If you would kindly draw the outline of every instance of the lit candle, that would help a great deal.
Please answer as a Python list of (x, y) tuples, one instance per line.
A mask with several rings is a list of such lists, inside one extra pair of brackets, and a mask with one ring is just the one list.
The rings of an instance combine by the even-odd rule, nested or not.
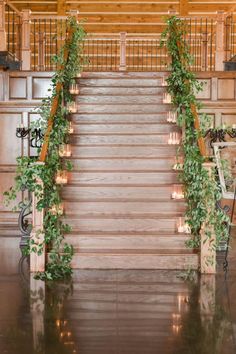
[(61, 203), (57, 205), (56, 204), (52, 206), (49, 210), (50, 210), (51, 214), (56, 215), (62, 215), (64, 210), (63, 204)]
[(75, 103), (77, 102), (72, 101), (74, 102), (68, 102), (67, 107), (67, 108), (70, 114), (71, 113), (76, 113), (78, 108), (80, 107)]
[(233, 124), (232, 127), (234, 129), (236, 129), (236, 124)]
[(161, 85), (164, 87), (168, 86), (168, 84), (165, 77), (162, 77), (162, 81)]
[(167, 122), (172, 123), (176, 123), (176, 112), (169, 111), (168, 113), (167, 111)]
[(59, 149), (59, 156), (62, 157), (70, 157), (71, 155), (71, 146), (68, 144), (64, 144), (60, 146)]
[(69, 134), (73, 134), (74, 130), (73, 125), (72, 127), (72, 122), (69, 122), (69, 127), (68, 132)]
[(172, 103), (171, 102), (171, 95), (168, 93), (164, 93), (163, 99), (163, 103), (166, 104)]
[(75, 94), (79, 94), (79, 85), (75, 83), (73, 83), (72, 85), (71, 83), (69, 90), (72, 95)]
[(55, 178), (56, 184), (66, 184), (68, 180), (67, 173), (67, 171), (63, 170), (59, 171), (58, 171)]

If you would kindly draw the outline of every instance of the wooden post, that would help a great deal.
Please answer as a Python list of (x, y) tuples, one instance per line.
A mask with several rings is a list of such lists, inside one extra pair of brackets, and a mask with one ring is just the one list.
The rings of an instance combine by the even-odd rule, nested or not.
[[(37, 210), (37, 207), (38, 199), (34, 193), (33, 192), (32, 199), (32, 231), (30, 237), (31, 241), (34, 241), (34, 244), (31, 245), (31, 248), (36, 248), (36, 250), (38, 249), (38, 245), (43, 243), (44, 239), (43, 226), (43, 219), (44, 213), (43, 209), (42, 211)], [(38, 256), (37, 252), (31, 251), (30, 256), (30, 271), (33, 272), (44, 272), (45, 268), (45, 245), (43, 245), (42, 253)], [(43, 184), (41, 180), (38, 180), (38, 184), (40, 184), (43, 189)], [(41, 163), (36, 163), (39, 164), (43, 164)]]
[[(211, 225), (210, 230), (205, 223), (202, 226), (201, 233), (200, 231), (201, 239), (201, 269), (201, 273), (208, 274), (215, 274), (216, 272), (216, 251), (215, 247), (216, 241), (214, 231), (212, 226)], [(214, 178), (212, 169), (213, 170), (215, 168), (215, 164), (211, 162), (212, 163), (204, 163), (203, 166), (208, 172), (210, 178)], [(211, 237), (207, 236), (209, 231), (211, 233)]]
[(31, 11), (29, 10), (22, 10), (22, 53), (21, 57), (22, 61), (22, 70), (30, 70), (31, 68), (31, 58), (30, 39), (30, 21)]
[(125, 32), (121, 32), (120, 35), (120, 63), (119, 70), (122, 71), (126, 71), (126, 37), (127, 33)]
[(38, 51), (38, 71), (44, 71), (45, 69), (45, 45), (44, 47), (45, 39), (45, 34), (44, 32), (40, 32), (39, 34)]
[(7, 49), (6, 37), (5, 22), (5, 2), (4, 0), (0, 0), (0, 51), (6, 51)]
[(215, 62), (215, 70), (218, 71), (223, 71), (224, 69), (225, 52), (224, 43), (224, 33), (225, 33), (224, 29), (225, 25), (224, 22), (225, 18), (224, 11), (218, 11), (217, 13), (216, 32), (216, 43)]

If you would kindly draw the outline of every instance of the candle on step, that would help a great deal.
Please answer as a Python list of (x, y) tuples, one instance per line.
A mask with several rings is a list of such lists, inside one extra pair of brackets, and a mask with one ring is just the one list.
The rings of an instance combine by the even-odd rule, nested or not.
[(166, 80), (167, 78), (166, 77), (162, 77), (162, 81), (161, 84), (163, 87), (167, 87), (168, 85), (167, 81)]
[(56, 174), (55, 180), (56, 184), (66, 184), (68, 181), (67, 171), (63, 170), (59, 170)]
[(64, 210), (63, 204), (61, 203), (57, 205), (56, 204), (51, 207), (50, 210), (51, 214), (56, 215), (62, 215)]
[(163, 102), (164, 104), (168, 104), (171, 103), (172, 99), (170, 94), (168, 93), (164, 93), (163, 98)]
[(169, 111), (167, 113), (167, 122), (172, 123), (176, 123), (176, 117), (177, 119), (176, 112), (170, 111)]
[(68, 132), (69, 134), (73, 134), (74, 130), (73, 125), (72, 127), (72, 122), (69, 122), (69, 127)]
[(79, 85), (75, 83), (73, 83), (72, 85), (71, 83), (69, 90), (72, 95), (77, 94), (75, 95), (79, 94)]
[(71, 155), (71, 146), (68, 144), (64, 144), (60, 146), (59, 149), (59, 156), (62, 157), (70, 157)]
[(71, 113), (76, 113), (78, 111), (79, 107), (75, 101), (71, 102), (68, 102), (67, 107), (67, 108), (70, 114)]

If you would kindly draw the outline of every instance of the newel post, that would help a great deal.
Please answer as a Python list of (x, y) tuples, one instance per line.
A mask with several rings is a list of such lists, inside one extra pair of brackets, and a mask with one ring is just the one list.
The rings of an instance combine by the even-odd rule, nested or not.
[[(31, 251), (30, 254), (30, 271), (33, 272), (44, 272), (45, 268), (45, 246), (43, 242), (44, 240), (43, 224), (44, 212), (43, 210), (39, 211), (37, 208), (38, 199), (34, 192), (32, 195), (32, 229), (30, 237), (31, 239), (31, 249), (34, 248), (38, 249), (38, 245), (40, 245), (43, 243), (42, 253), (39, 256), (37, 252)], [(43, 184), (42, 180), (38, 179), (38, 183), (43, 189)]]
[(30, 38), (30, 21), (31, 11), (29, 10), (22, 10), (21, 15), (22, 13), (22, 56), (21, 54), (22, 62), (22, 70), (30, 70), (31, 66), (31, 57)]
[(5, 22), (5, 2), (4, 0), (0, 0), (0, 51), (6, 51), (7, 49), (6, 37)]
[(126, 71), (126, 37), (127, 33), (125, 32), (121, 32), (120, 35), (120, 61), (119, 70), (122, 71)]
[[(213, 226), (210, 226), (210, 227), (203, 223), (202, 228), (200, 233), (201, 239), (201, 246), (200, 261), (201, 273), (204, 274), (215, 274), (216, 272), (216, 238), (214, 232)], [(215, 168), (215, 164), (211, 162), (209, 163), (204, 163), (203, 166), (207, 171), (210, 177), (210, 178), (214, 178), (213, 173), (213, 169)], [(209, 232), (211, 236), (209, 238)]]
[(225, 52), (225, 46), (224, 48), (225, 42), (224, 44), (225, 33), (224, 29), (225, 25), (224, 23), (225, 19), (224, 11), (218, 11), (217, 13), (216, 32), (216, 43), (215, 62), (215, 70), (218, 71), (222, 71), (224, 70)]

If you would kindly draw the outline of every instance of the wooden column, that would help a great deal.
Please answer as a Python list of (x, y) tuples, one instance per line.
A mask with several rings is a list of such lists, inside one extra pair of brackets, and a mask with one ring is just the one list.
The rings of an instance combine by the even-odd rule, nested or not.
[(22, 58), (21, 56), (22, 62), (22, 70), (30, 70), (31, 68), (31, 58), (30, 39), (30, 21), (31, 11), (29, 10), (22, 10)]
[(224, 22), (225, 18), (224, 11), (218, 11), (217, 13), (216, 32), (216, 44), (215, 63), (215, 70), (218, 71), (223, 71), (224, 69), (224, 64), (225, 56), (224, 39), (224, 35), (225, 31), (224, 30)]
[(127, 33), (125, 32), (121, 32), (120, 35), (120, 63), (119, 70), (122, 71), (126, 71), (126, 37)]
[(0, 51), (6, 51), (7, 49), (6, 37), (5, 24), (5, 2), (4, 0), (0, 0)]
[(188, 16), (189, 10), (189, 0), (180, 0), (179, 5), (179, 12), (180, 16)]
[[(32, 227), (33, 225), (32, 231), (30, 237), (34, 242), (34, 244), (30, 247), (32, 248), (36, 248), (37, 251), (38, 249), (38, 245), (43, 243), (42, 242), (44, 241), (43, 224), (44, 211), (43, 210), (41, 211), (37, 210), (37, 207), (38, 199), (34, 193), (33, 192), (32, 199)], [(45, 269), (45, 246), (44, 244), (42, 253), (39, 256), (37, 252), (35, 252), (31, 251), (30, 256), (30, 271), (33, 272), (43, 272)], [(43, 184), (41, 180), (38, 180), (38, 184), (40, 184), (43, 189)], [(43, 164), (41, 163), (36, 163), (39, 164)]]
[[(201, 258), (200, 263), (201, 269), (201, 273), (206, 274), (215, 274), (216, 272), (216, 252), (215, 247), (216, 241), (213, 227), (212, 226), (208, 227), (205, 223), (202, 225), (201, 234), (201, 252), (200, 256)], [(215, 168), (215, 164), (211, 162), (212, 163), (205, 163), (203, 164), (204, 168), (208, 171), (210, 178), (214, 178), (213, 173), (213, 169)], [(208, 233), (210, 233), (211, 237), (208, 236)]]

